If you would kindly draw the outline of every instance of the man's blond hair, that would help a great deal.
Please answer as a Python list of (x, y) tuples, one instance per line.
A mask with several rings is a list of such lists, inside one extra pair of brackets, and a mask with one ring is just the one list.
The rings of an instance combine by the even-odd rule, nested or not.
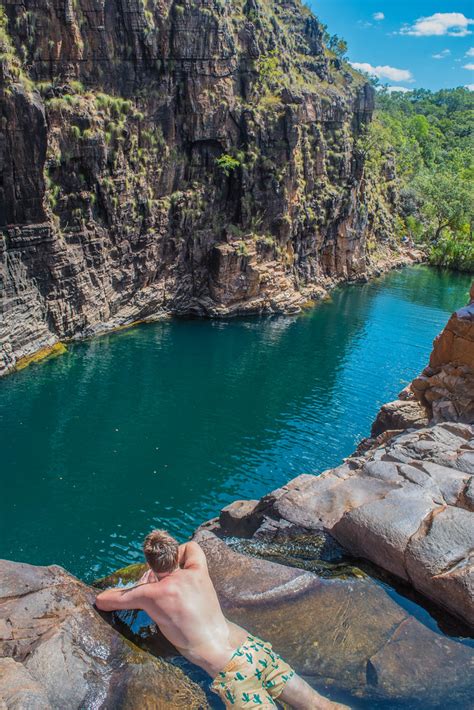
[(179, 549), (179, 544), (166, 530), (154, 530), (144, 539), (143, 549), (146, 561), (154, 573), (161, 574), (170, 573), (176, 569), (178, 565)]

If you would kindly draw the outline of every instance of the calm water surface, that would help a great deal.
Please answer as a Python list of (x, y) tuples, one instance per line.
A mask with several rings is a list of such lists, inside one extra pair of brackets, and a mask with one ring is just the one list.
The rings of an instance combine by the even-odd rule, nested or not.
[(417, 267), (390, 274), (370, 284), (340, 288), (330, 301), (301, 316), (223, 321), (174, 321), (144, 326), (71, 346), (66, 355), (8, 377), (0, 382), (0, 442), (2, 494), (0, 498), (0, 557), (41, 564), (58, 563), (88, 581), (141, 557), (140, 541), (152, 527), (163, 526), (184, 540), (199, 523), (217, 514), (222, 506), (237, 498), (256, 498), (303, 472), (321, 472), (352, 452), (359, 439), (369, 433), (370, 425), (380, 405), (394, 397), (427, 362), (433, 339), (452, 311), (466, 302), (471, 277)]

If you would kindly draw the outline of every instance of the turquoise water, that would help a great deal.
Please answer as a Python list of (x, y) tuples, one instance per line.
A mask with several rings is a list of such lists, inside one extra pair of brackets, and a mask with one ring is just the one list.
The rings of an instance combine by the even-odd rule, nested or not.
[(0, 437), (2, 494), (0, 498), (0, 556), (38, 564), (58, 563), (88, 581), (141, 558), (140, 541), (153, 526), (164, 526), (184, 540), (199, 523), (217, 514), (220, 508), (236, 498), (256, 498), (302, 472), (319, 472), (338, 463), (352, 451), (360, 438), (367, 435), (380, 404), (393, 398), (427, 362), (433, 339), (452, 311), (466, 302), (470, 276), (416, 267), (389, 274), (368, 285), (347, 286), (334, 292), (332, 300), (300, 316), (220, 321), (180, 320), (148, 325), (71, 346), (67, 354), (8, 377), (0, 382)]

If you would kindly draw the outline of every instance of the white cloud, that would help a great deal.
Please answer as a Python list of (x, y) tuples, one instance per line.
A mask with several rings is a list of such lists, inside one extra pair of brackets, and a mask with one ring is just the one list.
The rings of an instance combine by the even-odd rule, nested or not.
[(451, 53), (452, 52), (448, 49), (445, 49), (438, 53), (432, 55), (432, 58), (440, 60), (445, 58), (449, 56)]
[(469, 63), (465, 65), (463, 65), (463, 69), (470, 70), (470, 71), (474, 71), (474, 63)]
[(365, 63), (351, 62), (351, 65), (357, 70), (362, 71), (372, 76), (388, 79), (395, 82), (404, 81), (414, 81), (412, 73), (408, 70), (395, 68), (387, 65), (381, 66), (373, 66), (369, 63)]
[(447, 35), (456, 37), (460, 37), (472, 34), (469, 26), (474, 24), (474, 19), (467, 18), (464, 14), (453, 12), (451, 13), (436, 13), (428, 17), (422, 17), (417, 19), (413, 25), (405, 25), (400, 29), (400, 34), (416, 36), (440, 36)]
[(465, 56), (468, 57), (474, 57), (474, 47), (471, 47), (471, 48), (467, 50)]
[(401, 93), (405, 93), (410, 92), (413, 90), (406, 87), (400, 86), (387, 86), (386, 88), (389, 93), (399, 92)]
[(383, 12), (375, 12), (373, 15), (373, 19), (377, 21), (381, 21), (385, 19), (385, 16)]
[(474, 91), (474, 84), (469, 84), (465, 86), (465, 88), (471, 91)]

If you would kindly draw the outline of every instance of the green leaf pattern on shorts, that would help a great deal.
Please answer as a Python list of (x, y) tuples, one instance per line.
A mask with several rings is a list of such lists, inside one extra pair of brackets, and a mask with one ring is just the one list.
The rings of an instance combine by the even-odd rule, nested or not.
[[(273, 697), (272, 689), (276, 689), (276, 695), (280, 694), (284, 686), (294, 674), (287, 664), (272, 650), (272, 646), (254, 637), (249, 636), (247, 640), (234, 652), (231, 660), (238, 658), (243, 659), (236, 664), (240, 666), (240, 670), (221, 671), (217, 676), (213, 688), (219, 692), (227, 707), (235, 706), (235, 710), (243, 709), (276, 707)], [(253, 671), (253, 674), (246, 674), (244, 670)], [(239, 689), (239, 684), (244, 684), (244, 688)], [(266, 658), (261, 658), (263, 652)], [(261, 687), (261, 693), (257, 688)]]

